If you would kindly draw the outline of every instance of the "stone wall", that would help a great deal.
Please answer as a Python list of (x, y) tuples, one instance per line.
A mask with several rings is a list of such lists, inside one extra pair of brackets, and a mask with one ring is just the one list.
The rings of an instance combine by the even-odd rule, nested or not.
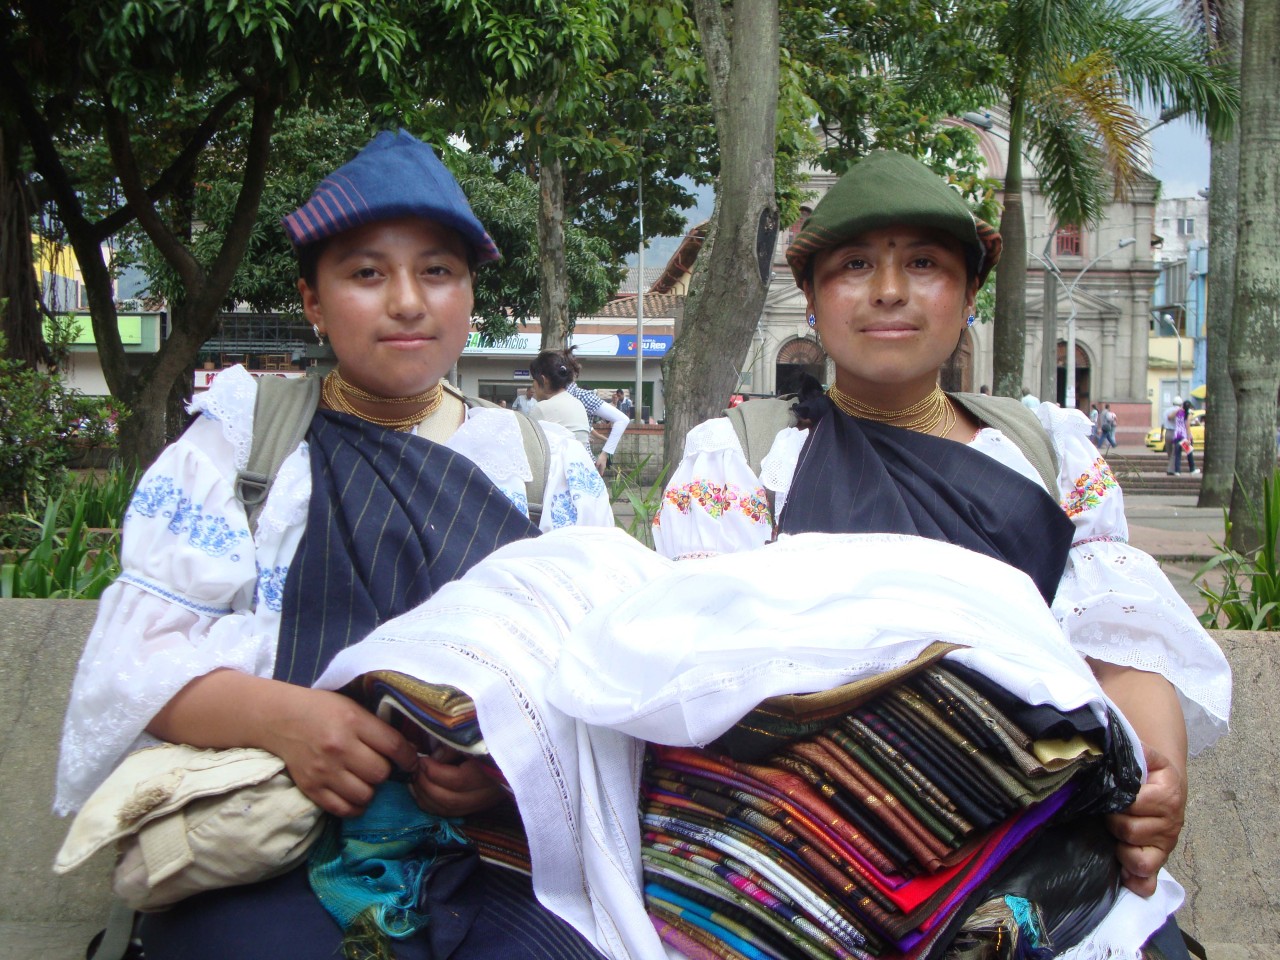
[[(109, 901), (106, 881), (109, 862), (105, 855), (68, 877), (55, 878), (49, 869), (67, 826), (51, 815), (53, 778), (63, 713), (74, 669), (97, 606), (93, 602), (0, 600), (0, 809), (3, 813), (0, 842), (0, 960), (70, 960), (81, 957), (90, 934), (104, 923)], [(1235, 700), (1231, 735), (1190, 763), (1188, 823), (1170, 867), (1187, 889), (1188, 901), (1178, 916), (1185, 929), (1210, 946), (1213, 960), (1253, 960), (1280, 955), (1280, 832), (1276, 818), (1280, 769), (1280, 668), (1273, 654), (1276, 634), (1215, 633), (1234, 669)], [(640, 443), (651, 442), (654, 434), (636, 433)]]

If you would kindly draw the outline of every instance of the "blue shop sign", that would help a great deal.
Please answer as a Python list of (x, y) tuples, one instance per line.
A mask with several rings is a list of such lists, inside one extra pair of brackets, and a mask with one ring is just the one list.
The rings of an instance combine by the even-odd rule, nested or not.
[[(643, 356), (648, 357), (663, 357), (673, 344), (674, 337), (670, 335), (645, 335), (643, 342)], [(634, 334), (618, 335), (618, 356), (635, 356), (636, 344), (636, 338)]]

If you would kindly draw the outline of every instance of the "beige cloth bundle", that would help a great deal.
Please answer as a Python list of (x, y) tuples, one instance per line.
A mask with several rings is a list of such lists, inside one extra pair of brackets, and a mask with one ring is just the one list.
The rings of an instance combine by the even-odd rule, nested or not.
[(113, 891), (127, 906), (144, 911), (163, 908), (198, 892), (256, 882), (285, 872), (300, 863), (323, 827), (322, 810), (295, 786), (279, 757), (258, 748), (203, 749), (177, 744), (163, 744), (136, 752), (125, 759), (89, 799), (76, 816), (53, 866), (59, 875), (76, 868), (109, 844), (115, 843), (119, 854), (112, 876)]

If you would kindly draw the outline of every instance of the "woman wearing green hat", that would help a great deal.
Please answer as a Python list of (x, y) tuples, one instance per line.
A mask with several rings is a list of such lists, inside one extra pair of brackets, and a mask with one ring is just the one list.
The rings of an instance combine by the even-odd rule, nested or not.
[[(915, 159), (880, 151), (854, 165), (822, 199), (786, 252), (794, 277), (805, 296), (808, 319), (836, 370), (829, 388), (802, 390), (798, 401), (754, 401), (692, 430), (654, 526), (659, 551), (676, 558), (757, 548), (779, 537), (807, 532), (904, 534), (952, 543), (1003, 561), (1027, 574), (1142, 744), (1148, 777), (1131, 808), (1108, 817), (1125, 892), (1115, 901), (1111, 920), (1178, 942), (1176, 927), (1163, 921), (1181, 903), (1181, 889), (1161, 870), (1182, 829), (1187, 751), (1209, 745), (1225, 730), (1230, 701), (1230, 675), (1224, 657), (1150, 557), (1128, 545), (1121, 490), (1090, 440), (1086, 417), (1046, 403), (1031, 411), (1014, 399), (942, 392), (938, 374), (973, 318), (976, 294), (1001, 255), (1000, 234), (973, 216), (957, 193)], [(902, 569), (903, 584), (928, 605), (931, 584)]]

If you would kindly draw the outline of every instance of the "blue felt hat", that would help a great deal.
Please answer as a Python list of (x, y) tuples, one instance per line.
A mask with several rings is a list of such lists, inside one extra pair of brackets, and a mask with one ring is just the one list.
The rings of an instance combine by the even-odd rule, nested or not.
[(308, 202), (281, 221), (295, 249), (369, 223), (412, 215), (441, 223), (458, 231), (473, 249), (477, 265), (501, 258), (499, 250), (471, 209), (456, 180), (430, 147), (403, 130), (381, 132), (356, 157), (320, 182)]

